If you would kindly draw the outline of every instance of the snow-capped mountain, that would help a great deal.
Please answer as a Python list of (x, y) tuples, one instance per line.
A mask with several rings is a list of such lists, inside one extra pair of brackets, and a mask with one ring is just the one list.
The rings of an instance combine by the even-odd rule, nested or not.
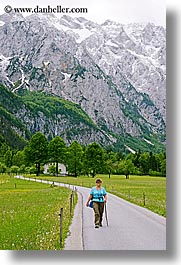
[(14, 92), (26, 88), (31, 91), (35, 90), (48, 92), (70, 101), (77, 103), (101, 129), (114, 140), (129, 135), (133, 137), (142, 137), (145, 142), (143, 135), (165, 135), (165, 120), (166, 116), (165, 109), (165, 82), (166, 78), (165, 53), (165, 28), (149, 23), (145, 24), (133, 24), (125, 25), (107, 20), (101, 25), (83, 18), (74, 18), (66, 16), (59, 18), (53, 15), (31, 15), (25, 18), (20, 15), (12, 16), (5, 14), (0, 17), (0, 82)]

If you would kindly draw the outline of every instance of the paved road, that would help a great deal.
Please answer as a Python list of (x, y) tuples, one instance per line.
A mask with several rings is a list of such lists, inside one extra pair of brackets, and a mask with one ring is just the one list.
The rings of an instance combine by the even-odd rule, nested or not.
[[(82, 187), (76, 186), (82, 198), (82, 202), (78, 208), (82, 207), (81, 216), (82, 214), (82, 241), (84, 250), (166, 250), (166, 219), (148, 210), (130, 203), (118, 197), (108, 193), (107, 211), (108, 211), (109, 226), (107, 228), (105, 218), (104, 219), (102, 228), (96, 229), (94, 228), (93, 217), (93, 209), (85, 207), (85, 204), (89, 194), (90, 189)], [(76, 229), (76, 221), (78, 226), (80, 221), (81, 220), (75, 220), (74, 229)], [(61, 186), (65, 186), (64, 184), (56, 183), (54, 184)], [(73, 186), (66, 185), (71, 188)]]
[(95, 230), (93, 223), (93, 210), (89, 208), (84, 207), (89, 193), (90, 189), (79, 187), (78, 189), (81, 193), (83, 197), (83, 246), (85, 250), (153, 250), (166, 250), (166, 219), (155, 214), (148, 210), (130, 203), (115, 196), (111, 194), (108, 194), (108, 198), (107, 207), (108, 213), (109, 225), (107, 228), (105, 218), (103, 223), (103, 227)]

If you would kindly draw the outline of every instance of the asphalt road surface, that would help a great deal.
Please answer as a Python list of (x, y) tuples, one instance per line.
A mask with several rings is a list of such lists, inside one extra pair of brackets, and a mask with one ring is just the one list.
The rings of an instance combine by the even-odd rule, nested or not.
[[(79, 193), (79, 201), (75, 213), (75, 217), (73, 221), (72, 236), (77, 234), (77, 229), (79, 232), (79, 236), (81, 233), (82, 245), (82, 249), (85, 250), (166, 250), (166, 218), (160, 216), (146, 209), (126, 201), (114, 195), (108, 193), (107, 209), (108, 215), (109, 227), (106, 223), (105, 216), (104, 214), (103, 226), (98, 229), (94, 229), (94, 218), (93, 209), (85, 206), (87, 199), (89, 195), (90, 189), (77, 186), (77, 189)], [(54, 185), (65, 186), (64, 184), (54, 182)], [(71, 241), (75, 243), (77, 236)], [(70, 184), (66, 187), (73, 188)], [(77, 249), (81, 249), (78, 246)]]
[(80, 187), (77, 189), (81, 192), (83, 199), (83, 248), (86, 250), (166, 250), (166, 219), (157, 215), (146, 209), (135, 205), (128, 202), (118, 197), (111, 194), (108, 194), (107, 208), (109, 225), (107, 228), (105, 217), (103, 223), (103, 227), (96, 229), (94, 228), (93, 217), (93, 209), (85, 207), (85, 205), (90, 189)]

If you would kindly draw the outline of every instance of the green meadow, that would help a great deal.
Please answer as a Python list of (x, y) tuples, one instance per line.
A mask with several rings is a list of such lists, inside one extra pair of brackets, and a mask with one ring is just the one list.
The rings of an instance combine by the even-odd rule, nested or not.
[[(162, 216), (166, 216), (166, 178), (162, 177), (138, 176), (130, 176), (130, 179), (126, 180), (125, 176), (119, 175), (112, 175), (109, 180), (108, 175), (101, 175), (103, 174), (95, 176), (102, 178), (103, 182), (103, 186), (105, 187), (107, 191), (120, 197), (131, 202), (144, 207)], [(78, 178), (72, 177), (61, 177), (43, 176), (39, 178), (60, 182), (88, 187), (90, 188), (95, 185), (95, 178), (84, 176), (76, 177)], [(144, 195), (145, 193), (145, 206), (144, 203)]]
[[(69, 200), (71, 192), (69, 189), (62, 187), (51, 187), (51, 185), (43, 184), (35, 182), (17, 179), (14, 178), (7, 175), (0, 175), (0, 249), (19, 250), (57, 250), (64, 248), (64, 242), (68, 232), (72, 217), (70, 215)], [(59, 230), (60, 224), (59, 214), (61, 206), (63, 209), (63, 243), (62, 248), (60, 247), (59, 238)]]
[[(52, 185), (18, 179), (2, 173), (0, 176), (0, 249), (21, 250), (58, 250), (64, 248), (64, 243), (68, 233), (71, 222), (69, 199), (71, 194), (69, 189), (62, 187), (52, 187)], [(103, 181), (103, 185), (107, 191), (133, 203), (149, 209), (159, 215), (166, 216), (166, 178), (161, 177), (139, 176), (130, 176), (130, 179), (126, 180), (125, 176), (113, 175), (109, 179), (107, 175), (98, 175), (95, 177), (101, 177)], [(90, 188), (95, 185), (95, 178), (85, 176), (73, 177), (66, 177), (40, 176), (39, 178), (68, 184), (84, 186)], [(63, 244), (60, 248), (59, 237), (59, 213), (62, 206), (64, 210), (63, 219)], [(35, 178), (35, 175), (25, 175), (28, 177)], [(145, 206), (144, 203), (143, 194), (145, 194)], [(75, 201), (77, 201), (77, 196)]]

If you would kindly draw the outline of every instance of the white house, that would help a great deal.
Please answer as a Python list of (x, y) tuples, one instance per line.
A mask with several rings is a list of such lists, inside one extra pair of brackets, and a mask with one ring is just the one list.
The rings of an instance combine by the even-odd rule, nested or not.
[[(60, 169), (60, 175), (67, 175), (68, 173), (65, 165), (64, 164), (60, 164), (59, 162), (58, 167), (59, 171)], [(56, 164), (53, 163), (48, 163), (50, 164), (45, 164), (44, 167), (44, 174), (48, 174), (48, 170), (49, 166), (54, 165)]]

